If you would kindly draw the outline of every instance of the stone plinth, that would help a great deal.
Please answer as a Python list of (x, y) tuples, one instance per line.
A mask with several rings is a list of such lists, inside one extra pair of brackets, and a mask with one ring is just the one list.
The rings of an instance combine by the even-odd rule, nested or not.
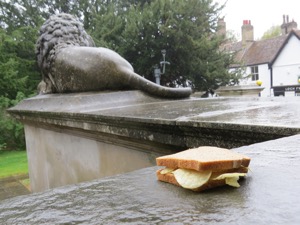
[(250, 165), (251, 171), (245, 179), (240, 182), (241, 188), (225, 187), (216, 188), (202, 193), (195, 193), (170, 184), (157, 181), (155, 173), (158, 167), (151, 167), (124, 174), (101, 179), (93, 181), (54, 189), (44, 192), (16, 198), (0, 202), (0, 224), (113, 224), (135, 224), (139, 225), (148, 224), (239, 224), (245, 225), (262, 224), (286, 224), (293, 225), (300, 224), (300, 174), (300, 153), (299, 149), (300, 143), (300, 135), (294, 136), (238, 148), (234, 150), (246, 154), (252, 158)]
[(32, 189), (35, 192), (64, 185), (71, 184), (135, 170), (150, 166), (155, 165), (155, 157), (193, 147), (204, 145), (208, 145), (231, 148), (292, 135), (300, 132), (300, 101), (296, 98), (218, 98), (210, 99), (190, 98), (181, 100), (161, 99), (150, 97), (138, 91), (88, 93), (76, 94), (55, 94), (39, 96), (25, 100), (8, 111), (24, 123), (29, 163), (29, 172)]
[(217, 89), (216, 92), (219, 96), (257, 96), (255, 97), (259, 96), (260, 92), (264, 90), (264, 87), (259, 86), (255, 85), (239, 85), (237, 86), (222, 86)]

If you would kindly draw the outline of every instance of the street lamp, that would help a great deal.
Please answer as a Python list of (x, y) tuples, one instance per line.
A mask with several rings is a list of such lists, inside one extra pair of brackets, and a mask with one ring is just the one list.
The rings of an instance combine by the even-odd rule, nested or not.
[[(166, 50), (164, 49), (162, 50), (161, 51), (161, 52), (163, 56), (163, 61), (160, 62), (160, 67), (158, 65), (155, 65), (154, 68), (154, 75), (156, 80), (156, 84), (160, 85), (160, 81), (161, 75), (165, 73), (165, 66), (166, 64), (170, 65), (170, 62), (169, 62), (165, 60), (166, 54)], [(161, 67), (162, 67), (162, 72), (160, 68)]]

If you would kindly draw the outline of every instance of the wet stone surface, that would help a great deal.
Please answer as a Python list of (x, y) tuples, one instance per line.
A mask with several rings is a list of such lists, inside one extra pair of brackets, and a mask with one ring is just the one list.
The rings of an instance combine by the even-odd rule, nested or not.
[(61, 113), (67, 113), (71, 116), (76, 113), (99, 116), (107, 116), (119, 118), (128, 118), (154, 120), (162, 120), (171, 122), (178, 121), (200, 121), (238, 124), (257, 125), (288, 126), (296, 127), (300, 128), (300, 121), (295, 119), (300, 115), (300, 102), (298, 97), (290, 97), (282, 98), (278, 97), (270, 98), (253, 97), (201, 98), (192, 97), (181, 100), (154, 98), (139, 91), (121, 91), (119, 92), (93, 92), (69, 94), (59, 94), (41, 95), (31, 98), (25, 100), (9, 110), (12, 114), (25, 113), (24, 116), (29, 116), (32, 112), (40, 113), (39, 116), (46, 112)]
[(17, 196), (21, 195), (25, 195), (30, 193), (29, 187), (27, 187), (22, 184), (22, 180), (24, 180), (28, 179), (28, 175), (22, 175), (20, 176), (14, 176), (0, 179), (0, 201)]
[(152, 167), (125, 174), (65, 187), (53, 189), (45, 192), (22, 196), (0, 202), (0, 224), (177, 224), (300, 224), (300, 177), (299, 173), (300, 169), (300, 153), (299, 149), (300, 143), (300, 135), (293, 136), (238, 148), (234, 150), (243, 153), (252, 158), (250, 166), (251, 172), (241, 183), (241, 188), (223, 187), (200, 193), (196, 193), (165, 183), (160, 182), (156, 180), (155, 172), (158, 167)]
[(118, 92), (106, 92), (63, 94), (54, 94), (34, 97), (23, 101), (8, 111), (23, 123), (43, 125), (57, 129), (68, 129), (74, 132), (83, 131), (93, 135), (95, 132), (113, 136), (115, 144), (123, 137), (133, 143), (143, 143), (145, 147), (156, 143), (169, 146), (168, 148), (180, 150), (201, 145), (215, 145), (221, 147), (231, 148), (275, 139), (300, 133), (300, 102), (298, 97), (282, 98), (237, 97), (233, 98), (214, 98), (204, 99), (193, 97), (179, 100), (154, 98), (139, 91), (122, 91)]

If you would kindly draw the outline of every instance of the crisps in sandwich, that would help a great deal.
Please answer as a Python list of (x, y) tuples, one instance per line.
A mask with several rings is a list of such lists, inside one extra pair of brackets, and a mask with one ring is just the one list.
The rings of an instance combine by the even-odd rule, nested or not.
[(246, 156), (228, 149), (206, 146), (195, 148), (177, 153), (156, 158), (157, 166), (165, 166), (165, 168), (161, 169), (156, 172), (158, 180), (176, 185), (188, 189), (195, 191), (201, 191), (224, 185), (229, 185), (235, 187), (241, 186), (238, 182), (239, 178), (246, 176), (251, 159)]

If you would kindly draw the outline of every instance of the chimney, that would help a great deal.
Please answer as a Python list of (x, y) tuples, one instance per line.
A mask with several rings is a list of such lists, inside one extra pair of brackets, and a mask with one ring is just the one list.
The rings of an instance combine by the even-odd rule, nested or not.
[(246, 42), (250, 42), (254, 41), (254, 32), (252, 24), (251, 26), (251, 21), (249, 20), (243, 20), (242, 31), (242, 44), (245, 45), (248, 43)]
[(226, 36), (226, 22), (224, 20), (224, 16), (223, 18), (219, 18), (218, 20), (217, 27), (217, 35), (222, 36), (222, 35)]
[(281, 29), (282, 35), (288, 34), (288, 33), (294, 29), (297, 29), (297, 24), (293, 19), (290, 23), (289, 20), (289, 16), (287, 15), (283, 15), (283, 24), (281, 25)]

